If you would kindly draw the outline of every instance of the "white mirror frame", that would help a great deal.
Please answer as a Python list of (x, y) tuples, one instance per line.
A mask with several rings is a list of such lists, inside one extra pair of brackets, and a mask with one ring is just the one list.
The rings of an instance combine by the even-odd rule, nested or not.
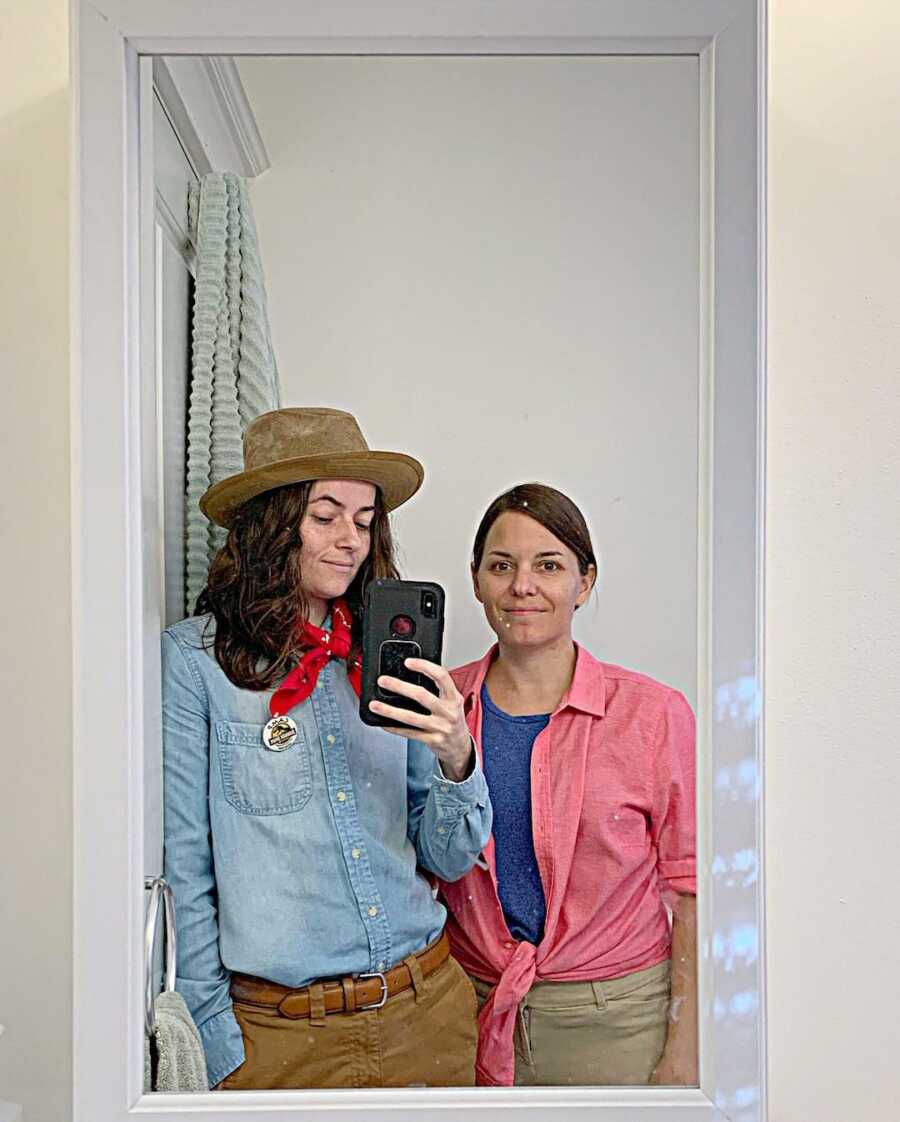
[[(638, 1122), (763, 1122), (766, 1112), (762, 825), (762, 712), (765, 185), (765, 1), (761, 0), (330, 0), (240, 0), (188, 5), (179, 0), (73, 0), (74, 152), (72, 453), (75, 749), (74, 1115), (76, 1122), (121, 1122), (136, 1115), (159, 1122), (210, 1114), (250, 1122), (267, 1113), (345, 1122), (352, 1118), (387, 1120), (397, 1110), (432, 1119), (549, 1119), (557, 1112)], [(153, 303), (140, 278), (148, 276), (147, 185), (153, 178), (141, 145), (141, 88), (150, 89), (142, 54), (695, 54), (701, 65), (701, 357), (698, 714), (701, 1088), (460, 1089), (262, 1092), (142, 1096), (143, 744), (159, 737), (158, 695), (144, 685), (158, 674), (158, 620), (145, 617), (143, 589), (159, 579), (157, 465), (141, 454), (156, 426), (154, 372), (148, 358)]]

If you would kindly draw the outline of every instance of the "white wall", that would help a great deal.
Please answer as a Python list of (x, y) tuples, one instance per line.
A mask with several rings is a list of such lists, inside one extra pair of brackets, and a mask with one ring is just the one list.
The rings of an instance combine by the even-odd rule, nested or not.
[(618, 58), (244, 59), (239, 67), (271, 159), (271, 169), (251, 183), (285, 404), (335, 405), (355, 412), (372, 446), (410, 451), (426, 464), (424, 489), (394, 520), (408, 576), (439, 580), (448, 592), (446, 661), (450, 666), (479, 656), (493, 640), (469, 585), (468, 564), (475, 527), (491, 499), (514, 483), (538, 479), (571, 494), (584, 509), (605, 569), (597, 598), (577, 616), (577, 636), (600, 657), (639, 668), (696, 696), (696, 633), (699, 183), (698, 66), (696, 58)]
[(886, 0), (851, 6), (802, 0), (774, 0), (771, 6), (769, 326), (769, 417), (767, 730), (769, 970), (773, 1122), (866, 1122), (897, 1117), (898, 973), (893, 962), (900, 932), (897, 862), (900, 848), (900, 361), (900, 10)]
[[(898, 982), (893, 960), (900, 924), (897, 882), (900, 697), (897, 682), (900, 601), (897, 529), (900, 318), (900, 228), (897, 58), (900, 54), (899, 13), (889, 0), (872, 0), (849, 15), (845, 6), (778, 0), (771, 19), (770, 254), (768, 709), (769, 987), (772, 1122), (881, 1122), (895, 1115)], [(0, 1042), (0, 1096), (26, 1102), (28, 1122), (65, 1122), (70, 1116), (70, 991), (69, 858), (70, 817), (67, 499), (66, 116), (65, 3), (35, 0), (7, 13), (0, 48), (0, 210), (6, 269), (0, 306), (6, 426), (0, 457), (3, 473), (0, 578), (8, 589), (4, 634), (13, 638), (0, 655), (0, 684), (5, 717), (0, 854), (4, 922), (0, 924), (0, 1018), (9, 1028)], [(31, 724), (47, 681), (57, 684), (51, 736), (34, 738)]]
[(0, 1098), (24, 1104), (27, 1122), (61, 1122), (71, 1114), (71, 717), (69, 485), (68, 252), (68, 116), (67, 7), (64, 0), (36, 0), (26, 5), (4, 4), (0, 45), (0, 337), (2, 343), (3, 429), (0, 441), (0, 586), (3, 590), (0, 705), (3, 716), (0, 792), (0, 1021), (8, 1029), (0, 1040)]

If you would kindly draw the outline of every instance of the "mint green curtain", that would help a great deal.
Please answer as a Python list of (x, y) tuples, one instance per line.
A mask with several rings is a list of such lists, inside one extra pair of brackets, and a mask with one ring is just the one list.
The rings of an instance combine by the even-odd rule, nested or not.
[(243, 469), (242, 439), (247, 423), (259, 414), (280, 407), (280, 387), (267, 313), (265, 289), (258, 236), (245, 181), (235, 174), (211, 172), (194, 185), (189, 195), (189, 225), (197, 253), (192, 330), (191, 380), (188, 419), (186, 505), (186, 614), (191, 614), (205, 584), (211, 560), (225, 540), (226, 531), (208, 521), (199, 510), (198, 500), (210, 485)]

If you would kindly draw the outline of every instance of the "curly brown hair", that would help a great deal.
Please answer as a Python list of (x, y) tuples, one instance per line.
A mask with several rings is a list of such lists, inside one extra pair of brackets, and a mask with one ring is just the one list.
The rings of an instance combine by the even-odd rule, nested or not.
[[(308, 617), (308, 605), (302, 589), (300, 558), (302, 543), (299, 530), (314, 480), (266, 491), (239, 506), (225, 544), (211, 563), (206, 586), (197, 599), (195, 615), (211, 613), (217, 622), (213, 646), (217, 660), (232, 684), (257, 692), (275, 687), (298, 660), (297, 633)], [(370, 550), (344, 597), (353, 617), (351, 659), (360, 654), (362, 605), (367, 586), (373, 579), (397, 579), (390, 525), (380, 491), (376, 487), (375, 512), (371, 526)]]

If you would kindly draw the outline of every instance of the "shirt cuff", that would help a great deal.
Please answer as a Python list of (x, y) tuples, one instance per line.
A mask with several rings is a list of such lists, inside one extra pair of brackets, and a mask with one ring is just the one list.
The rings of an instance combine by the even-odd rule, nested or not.
[(661, 885), (663, 891), (668, 890), (677, 894), (696, 895), (696, 862), (694, 858), (659, 860), (658, 867), (658, 874)]
[(211, 1089), (243, 1063), (245, 1059), (243, 1036), (232, 1009), (227, 1008), (197, 1027), (206, 1057), (208, 1084)]

